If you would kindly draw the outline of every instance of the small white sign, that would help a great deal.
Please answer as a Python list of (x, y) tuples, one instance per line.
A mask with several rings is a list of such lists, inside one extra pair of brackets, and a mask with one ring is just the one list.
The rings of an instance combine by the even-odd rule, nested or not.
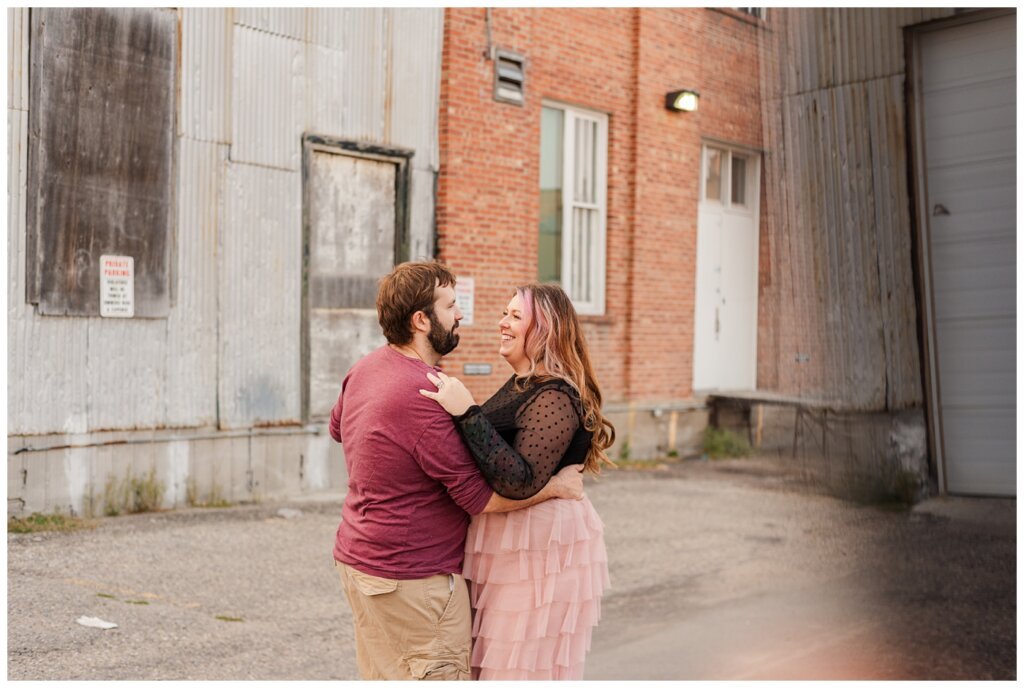
[(472, 326), (474, 317), (474, 278), (458, 277), (455, 288), (456, 303), (463, 316), (459, 326)]
[(101, 301), (100, 313), (102, 317), (114, 317), (129, 318), (134, 317), (134, 257), (128, 256), (102, 255), (100, 259), (100, 271)]

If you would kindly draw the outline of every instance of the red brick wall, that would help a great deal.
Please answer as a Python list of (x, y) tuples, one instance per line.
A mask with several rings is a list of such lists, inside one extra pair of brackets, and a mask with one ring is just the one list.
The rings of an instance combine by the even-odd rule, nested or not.
[[(606, 315), (583, 318), (588, 339), (606, 401), (663, 401), (691, 397), (697, 200), (702, 135), (751, 146), (760, 146), (756, 26), (722, 12), (702, 9), (492, 9), (492, 45), (520, 53), (526, 57), (526, 102), (524, 108), (493, 101), (493, 63), (486, 58), (487, 34), (484, 9), (446, 9), (441, 92), (440, 130), (441, 168), (438, 191), (439, 254), (458, 274), (476, 278), (475, 326), (463, 328), (461, 346), (446, 362), (446, 367), (460, 376), (464, 362), (490, 363), (495, 373), (489, 377), (464, 378), (479, 399), (493, 392), (510, 372), (498, 353), (497, 321), (514, 285), (535, 280), (539, 202), (540, 119), (542, 99), (551, 99), (609, 114)], [(686, 86), (702, 93), (698, 113), (671, 113), (664, 108), (664, 94)]]

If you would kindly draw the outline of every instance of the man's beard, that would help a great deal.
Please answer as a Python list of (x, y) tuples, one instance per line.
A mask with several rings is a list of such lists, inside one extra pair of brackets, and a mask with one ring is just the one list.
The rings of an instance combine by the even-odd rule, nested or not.
[(455, 349), (459, 342), (459, 336), (455, 331), (458, 325), (457, 321), (450, 331), (446, 331), (432, 310), (428, 314), (431, 324), (431, 328), (427, 339), (437, 354), (441, 356), (446, 355)]

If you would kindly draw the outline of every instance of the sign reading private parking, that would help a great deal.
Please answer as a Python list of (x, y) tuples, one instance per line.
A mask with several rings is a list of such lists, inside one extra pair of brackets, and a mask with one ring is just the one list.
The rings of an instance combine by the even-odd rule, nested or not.
[(474, 279), (466, 277), (459, 277), (456, 282), (455, 289), (455, 294), (457, 306), (463, 315), (460, 326), (472, 326), (474, 317)]
[(134, 316), (134, 257), (128, 256), (101, 255), (100, 260), (100, 280), (101, 294), (100, 313), (102, 317), (111, 317), (130, 318)]

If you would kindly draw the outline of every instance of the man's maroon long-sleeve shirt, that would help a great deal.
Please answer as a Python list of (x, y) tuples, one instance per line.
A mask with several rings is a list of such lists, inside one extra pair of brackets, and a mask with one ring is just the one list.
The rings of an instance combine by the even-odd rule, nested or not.
[(426, 373), (437, 371), (421, 361), (407, 357), (385, 345), (356, 362), (346, 377), (330, 419), (330, 435), (343, 446), (348, 474), (348, 487), (334, 549), (334, 558), (370, 575), (396, 579), (424, 578), (442, 573), (461, 573), (469, 515), (481, 513), (493, 494), (464, 445), (449, 414), (434, 401), (419, 394), (419, 389), (432, 389)]

